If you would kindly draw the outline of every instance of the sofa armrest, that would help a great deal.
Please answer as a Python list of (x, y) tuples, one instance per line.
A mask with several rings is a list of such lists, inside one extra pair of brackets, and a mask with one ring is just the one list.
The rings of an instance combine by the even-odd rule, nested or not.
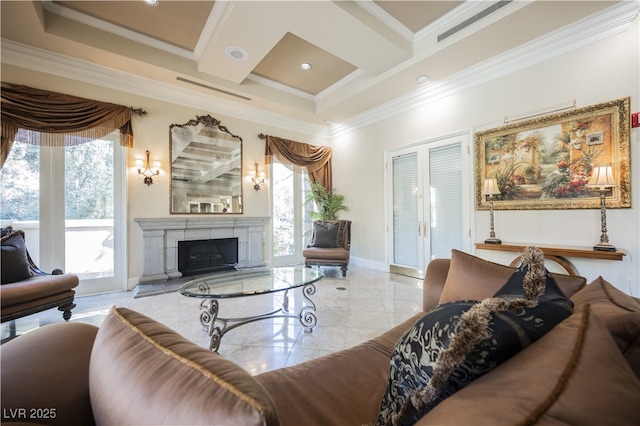
[(380, 409), (380, 403), (389, 382), (389, 364), (391, 355), (399, 338), (411, 327), (422, 314), (417, 314), (397, 326), (370, 340), (350, 348), (307, 361), (293, 366), (269, 371), (255, 376), (256, 380), (266, 389), (278, 410), (278, 416), (282, 426), (330, 426), (357, 425), (372, 424), (377, 420)]
[(444, 287), (450, 266), (450, 259), (434, 259), (428, 264), (423, 284), (423, 311), (427, 311), (439, 303), (439, 299)]
[(89, 363), (93, 344), (98, 328), (89, 324), (77, 323), (56, 323), (41, 327), (18, 337), (0, 347), (1, 379), (2, 386), (1, 393), (3, 413), (3, 421), (60, 425), (82, 424), (90, 425), (95, 424), (92, 412), (89, 391)]

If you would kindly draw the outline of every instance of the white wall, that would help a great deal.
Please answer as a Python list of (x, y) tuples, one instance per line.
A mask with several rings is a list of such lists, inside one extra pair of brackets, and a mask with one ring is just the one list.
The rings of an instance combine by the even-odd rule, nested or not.
[[(369, 264), (386, 265), (385, 250), (384, 150), (429, 140), (470, 128), (476, 131), (499, 127), (504, 124), (504, 117), (519, 117), (569, 104), (575, 99), (579, 107), (631, 96), (631, 112), (640, 111), (640, 56), (638, 17), (631, 30), (472, 88), (342, 135), (332, 141), (334, 152), (334, 186), (344, 195), (352, 210), (343, 216), (353, 221), (352, 254), (357, 261), (362, 259)], [(640, 292), (640, 166), (640, 127), (631, 130), (631, 168), (632, 208), (607, 210), (608, 232), (611, 243), (629, 252), (623, 262), (571, 258), (581, 274), (591, 281), (600, 275), (625, 292), (638, 296)], [(504, 241), (535, 244), (553, 244), (590, 247), (600, 240), (600, 209), (568, 210), (533, 210), (527, 211), (499, 210), (495, 214), (497, 236)], [(489, 212), (476, 210), (472, 232), (475, 242), (482, 242), (489, 234)], [(516, 256), (508, 253), (477, 251), (481, 257), (507, 264)], [(473, 170), (468, 185), (473, 189)]]

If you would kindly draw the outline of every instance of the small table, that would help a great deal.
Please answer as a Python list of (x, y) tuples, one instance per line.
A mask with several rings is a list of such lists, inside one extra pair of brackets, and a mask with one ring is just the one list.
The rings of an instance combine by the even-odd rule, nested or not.
[[(267, 269), (239, 271), (215, 274), (195, 279), (186, 283), (179, 289), (179, 293), (185, 296), (205, 299), (200, 304), (200, 323), (206, 327), (211, 339), (209, 349), (217, 352), (222, 338), (227, 332), (239, 326), (256, 321), (271, 318), (281, 318), (286, 317), (297, 318), (304, 327), (306, 332), (311, 332), (317, 323), (317, 319), (315, 314), (316, 308), (310, 297), (315, 294), (316, 290), (314, 283), (320, 280), (323, 276), (319, 271), (300, 266)], [(284, 292), (282, 307), (275, 310), (254, 316), (237, 318), (225, 318), (219, 317), (219, 299), (240, 298), (277, 292)], [(297, 313), (289, 313), (289, 302), (288, 291), (302, 286), (302, 295), (306, 301)]]
[[(555, 262), (565, 269), (569, 275), (576, 276), (580, 275), (577, 269), (566, 257), (590, 258), (595, 259), (613, 260), (622, 261), (627, 252), (619, 250), (613, 251), (600, 251), (589, 248), (581, 247), (559, 246), (548, 245), (540, 246), (536, 244), (506, 243), (500, 244), (475, 243), (476, 249), (522, 253), (527, 246), (535, 246), (541, 250), (546, 258)], [(517, 256), (511, 263), (510, 266), (515, 267), (521, 261), (521, 256)]]

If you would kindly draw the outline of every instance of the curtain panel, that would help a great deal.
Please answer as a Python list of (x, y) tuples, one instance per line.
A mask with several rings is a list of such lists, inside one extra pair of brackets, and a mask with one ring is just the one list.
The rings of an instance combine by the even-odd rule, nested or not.
[(278, 160), (283, 164), (305, 167), (312, 183), (319, 182), (326, 188), (332, 190), (332, 168), (331, 164), (332, 152), (332, 148), (325, 146), (316, 146), (267, 135), (261, 138), (266, 138), (265, 157), (266, 164), (270, 164), (272, 155), (275, 155)]
[(4, 165), (14, 140), (41, 146), (68, 146), (80, 144), (104, 137), (116, 130), (120, 130), (120, 144), (130, 148), (133, 144), (133, 134), (131, 122), (132, 108), (38, 89), (22, 85), (1, 82), (1, 159), (0, 168)]

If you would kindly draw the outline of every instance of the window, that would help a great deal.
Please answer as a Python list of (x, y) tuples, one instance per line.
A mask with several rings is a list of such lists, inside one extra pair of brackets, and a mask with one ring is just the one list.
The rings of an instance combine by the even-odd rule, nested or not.
[(41, 147), (20, 142), (15, 142), (1, 173), (0, 188), (2, 195), (2, 204), (0, 208), (0, 219), (3, 226), (11, 225), (16, 229), (24, 229), (28, 249), (35, 262), (46, 272), (61, 267), (65, 272), (78, 274), (81, 280), (79, 293), (90, 293), (122, 289), (124, 280), (122, 230), (118, 225), (123, 223), (124, 175), (124, 149), (118, 145), (118, 131), (104, 138), (83, 144), (61, 148)]
[(309, 210), (313, 207), (305, 204), (305, 190), (308, 190), (308, 181), (305, 173), (296, 173), (280, 163), (273, 161), (271, 172), (273, 235), (273, 249), (272, 253), (274, 266), (301, 263), (302, 259), (302, 251), (305, 244), (304, 239), (310, 236), (304, 231), (311, 228)]

